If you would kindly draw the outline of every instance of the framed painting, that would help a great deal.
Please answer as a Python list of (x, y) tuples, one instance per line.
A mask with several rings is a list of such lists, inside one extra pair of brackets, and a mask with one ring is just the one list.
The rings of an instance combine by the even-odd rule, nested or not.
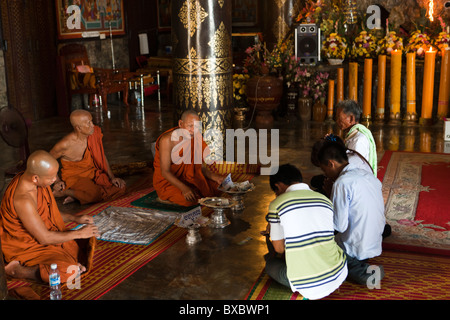
[(123, 6), (123, 0), (56, 0), (58, 38), (61, 39), (87, 38), (92, 37), (97, 37), (101, 34), (124, 35), (125, 31), (124, 11)]
[(258, 0), (232, 0), (232, 26), (256, 26), (258, 22)]
[(157, 9), (158, 31), (170, 31), (171, 29), (171, 9), (172, 1), (170, 0), (157, 0)]

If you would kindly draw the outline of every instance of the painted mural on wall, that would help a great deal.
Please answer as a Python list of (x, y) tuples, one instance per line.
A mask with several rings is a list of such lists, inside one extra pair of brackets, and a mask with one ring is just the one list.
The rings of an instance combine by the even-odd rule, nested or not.
[(123, 4), (123, 0), (56, 0), (58, 35), (59, 39), (84, 38), (97, 37), (102, 33), (106, 34), (121, 35), (125, 34), (125, 26)]

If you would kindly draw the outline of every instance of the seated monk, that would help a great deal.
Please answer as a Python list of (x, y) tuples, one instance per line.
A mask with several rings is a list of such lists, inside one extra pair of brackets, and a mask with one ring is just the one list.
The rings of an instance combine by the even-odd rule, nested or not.
[[(211, 172), (203, 161), (204, 157), (209, 151), (208, 147), (201, 137), (201, 132), (197, 133), (194, 129), (196, 125), (201, 127), (201, 122), (196, 112), (191, 110), (187, 110), (182, 115), (178, 123), (178, 127), (173, 128), (164, 133), (157, 139), (155, 147), (154, 166), (153, 185), (157, 193), (160, 200), (167, 201), (183, 206), (192, 206), (198, 203), (198, 198), (217, 196), (221, 193), (217, 189), (224, 179), (224, 176)], [(190, 152), (183, 152), (190, 148)], [(172, 161), (177, 158), (181, 161)]]
[(65, 204), (72, 202), (76, 199), (82, 204), (93, 203), (109, 200), (122, 196), (125, 192), (125, 182), (121, 179), (115, 177), (111, 170), (103, 148), (101, 129), (93, 124), (91, 114), (85, 110), (74, 110), (70, 116), (70, 121), (74, 129), (71, 133), (66, 136), (57, 143), (50, 152), (56, 159), (60, 159), (61, 165), (61, 179), (58, 178), (53, 188), (54, 196), (59, 197), (67, 196), (63, 203)]
[[(70, 276), (76, 277), (76, 273), (89, 270), (95, 244), (95, 238), (98, 234), (98, 229), (93, 223), (93, 218), (89, 216), (76, 216), (60, 212), (51, 190), (50, 186), (56, 179), (59, 167), (58, 162), (46, 151), (36, 151), (29, 156), (26, 171), (19, 174), (12, 180), (6, 190), (1, 203), (0, 218), (0, 234), (3, 254), (6, 263), (5, 270), (6, 275), (13, 278), (48, 282), (51, 263), (56, 263), (61, 274), (61, 281), (65, 283)], [(65, 223), (70, 221), (86, 225), (80, 229), (72, 231), (66, 230)], [(87, 244), (87, 253), (82, 247)], [(73, 269), (67, 270), (72, 265)]]

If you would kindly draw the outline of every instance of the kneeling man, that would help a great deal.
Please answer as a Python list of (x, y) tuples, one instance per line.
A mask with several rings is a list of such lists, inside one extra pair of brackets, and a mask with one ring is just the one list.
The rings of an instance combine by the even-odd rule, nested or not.
[(345, 254), (335, 241), (333, 225), (333, 206), (330, 200), (320, 193), (310, 190), (307, 184), (303, 183), (301, 172), (294, 166), (288, 164), (280, 166), (276, 174), (270, 176), (270, 186), (277, 196), (270, 204), (267, 217), (269, 233), (266, 233), (269, 252), (266, 256), (266, 273), (281, 284), (290, 288), (294, 292), (298, 292), (307, 299), (320, 299), (334, 292), (345, 280), (348, 273)]

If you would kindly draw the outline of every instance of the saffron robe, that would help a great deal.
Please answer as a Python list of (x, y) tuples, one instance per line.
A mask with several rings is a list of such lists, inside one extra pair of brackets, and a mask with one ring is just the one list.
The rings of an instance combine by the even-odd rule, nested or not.
[(81, 161), (68, 161), (61, 158), (61, 179), (66, 183), (66, 188), (74, 191), (75, 197), (81, 204), (94, 203), (119, 197), (125, 194), (126, 188), (119, 188), (112, 184), (107, 173), (107, 164), (102, 141), (103, 134), (98, 126), (95, 126), (93, 134), (88, 137), (87, 147)]
[[(14, 198), (15, 192), (22, 174), (18, 174), (11, 182), (6, 190), (1, 203), (0, 222), (0, 234), (3, 254), (6, 263), (13, 261), (19, 261), (22, 266), (32, 267), (38, 265), (40, 276), (43, 281), (48, 283), (51, 263), (57, 263), (61, 276), (61, 282), (66, 282), (73, 273), (66, 273), (68, 267), (75, 265), (79, 262), (86, 267), (87, 271), (91, 270), (96, 238), (94, 238), (68, 241), (60, 244), (50, 245), (42, 245), (26, 230), (15, 209), (14, 202)], [(44, 223), (48, 230), (61, 232), (67, 231), (65, 225), (50, 187), (37, 187), (37, 210)]]
[[(170, 170), (178, 179), (191, 188), (196, 191), (200, 198), (203, 197), (210, 197), (219, 195), (220, 193), (217, 189), (219, 184), (205, 177), (202, 171), (202, 163), (195, 163), (195, 154), (199, 155), (198, 150), (195, 150), (195, 137), (191, 141), (191, 150), (190, 159), (186, 159), (186, 155), (183, 155), (183, 149), (180, 149), (179, 153), (179, 157), (190, 161), (180, 161), (180, 163), (171, 163)], [(159, 142), (162, 136), (166, 133), (172, 132), (179, 128), (177, 127), (167, 131), (157, 139), (155, 147), (154, 164), (153, 185), (158, 195), (161, 200), (169, 201), (182, 206), (192, 206), (197, 204), (197, 201), (193, 202), (187, 201), (183, 195), (180, 189), (174, 186), (162, 176), (160, 160)], [(201, 155), (203, 155), (206, 148), (209, 148), (202, 138), (201, 152), (202, 151)]]

